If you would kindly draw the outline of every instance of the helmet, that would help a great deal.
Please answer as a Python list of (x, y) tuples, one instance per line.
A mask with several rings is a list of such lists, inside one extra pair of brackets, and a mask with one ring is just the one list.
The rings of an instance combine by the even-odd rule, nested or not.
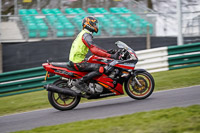
[(98, 26), (97, 25), (98, 21), (95, 17), (91, 16), (87, 17), (85, 17), (82, 22), (83, 29), (86, 29), (93, 33), (94, 32), (96, 32), (97, 34), (98, 30)]

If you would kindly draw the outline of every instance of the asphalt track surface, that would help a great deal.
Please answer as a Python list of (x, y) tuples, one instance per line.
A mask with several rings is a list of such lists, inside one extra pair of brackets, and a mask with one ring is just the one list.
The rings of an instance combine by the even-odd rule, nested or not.
[(0, 132), (5, 133), (13, 131), (26, 130), (31, 129), (42, 126), (53, 125), (72, 122), (85, 120), (92, 119), (98, 119), (129, 114), (145, 111), (156, 110), (167, 108), (176, 107), (183, 107), (196, 104), (200, 104), (200, 86), (194, 86), (190, 87), (182, 88), (171, 90), (155, 92), (148, 98), (144, 100), (134, 100), (129, 97), (124, 97), (98, 101), (80, 104), (73, 110), (67, 111), (59, 111), (53, 108), (39, 110), (28, 112), (9, 115), (0, 117)]

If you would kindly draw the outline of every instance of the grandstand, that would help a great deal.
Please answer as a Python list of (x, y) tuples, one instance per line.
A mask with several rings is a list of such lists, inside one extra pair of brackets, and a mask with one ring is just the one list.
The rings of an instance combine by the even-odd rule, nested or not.
[[(56, 1), (52, 0), (45, 1), (41, 0), (24, 0), (20, 1), (16, 0), (14, 1), (8, 0), (7, 2), (3, 1), (3, 8), (11, 9), (14, 4), (14, 12), (6, 14), (2, 17), (3, 23), (5, 19), (8, 24), (5, 23), (7, 28), (12, 26), (13, 32), (9, 32), (9, 28), (7, 30), (3, 29), (4, 25), (2, 23), (1, 30), (1, 41), (5, 42), (6, 41), (24, 40), (25, 41), (29, 40), (44, 39), (73, 38), (81, 29), (81, 22), (84, 17), (92, 15), (96, 17), (99, 21), (100, 31), (94, 36), (99, 37), (116, 37), (120, 36), (125, 37), (131, 37), (146, 36), (148, 32), (152, 36), (177, 36), (176, 5), (176, 0), (172, 0), (152, 1), (153, 6), (155, 10), (149, 9), (146, 5), (145, 0), (136, 1), (134, 0), (109, 0), (111, 1), (103, 0), (60, 0)], [(183, 35), (188, 36), (199, 35), (200, 31), (198, 27), (199, 27), (200, 23), (199, 18), (199, 2), (194, 0), (182, 0), (183, 20)], [(12, 36), (8, 36), (7, 33), (13, 34)]]
[(151, 23), (137, 15), (125, 7), (111, 7), (109, 11), (104, 8), (88, 8), (86, 11), (81, 8), (66, 8), (64, 12), (57, 8), (53, 9), (42, 9), (40, 12), (35, 9), (20, 9), (19, 14), (21, 23), (24, 31), (28, 33), (28, 38), (45, 38), (52, 37), (50, 38), (68, 37), (72, 37), (78, 32), (82, 29), (81, 23), (83, 18), (90, 15), (97, 17), (99, 21), (99, 32), (94, 36), (116, 36), (139, 35), (143, 35), (147, 34), (147, 27), (149, 27), (149, 33), (153, 35), (153, 26)]

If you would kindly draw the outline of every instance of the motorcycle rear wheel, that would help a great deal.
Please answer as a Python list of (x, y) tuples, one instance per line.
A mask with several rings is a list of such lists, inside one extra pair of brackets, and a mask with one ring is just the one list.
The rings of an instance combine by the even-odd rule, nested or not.
[[(54, 92), (48, 91), (48, 99), (50, 104), (56, 109), (61, 111), (70, 110), (74, 108), (79, 104), (81, 97), (79, 96), (71, 96), (67, 95)], [(64, 89), (67, 89), (71, 87), (69, 87), (67, 82), (62, 80), (57, 80), (59, 81), (55, 81), (53, 84)]]
[(136, 77), (140, 84), (139, 86), (137, 82), (135, 79), (135, 77), (133, 77), (133, 76), (129, 78), (127, 82), (125, 84), (125, 90), (128, 95), (129, 96), (134, 99), (140, 100), (145, 99), (151, 95), (154, 89), (155, 84), (154, 81), (154, 80), (151, 74), (147, 72), (139, 72), (141, 73), (137, 73)]

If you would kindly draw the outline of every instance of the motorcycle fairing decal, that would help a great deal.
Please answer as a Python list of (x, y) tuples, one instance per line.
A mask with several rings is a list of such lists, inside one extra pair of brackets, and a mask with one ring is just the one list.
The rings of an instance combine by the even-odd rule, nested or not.
[(113, 80), (104, 74), (98, 78), (94, 79), (96, 80), (107, 85), (108, 85), (113, 88), (114, 87)]
[(134, 67), (124, 65), (118, 64), (116, 64), (115, 67), (118, 67), (128, 69), (132, 69), (133, 71)]
[[(87, 74), (89, 72), (85, 72), (73, 71), (69, 70), (66, 68), (52, 66), (51, 64), (46, 63), (42, 66), (46, 69), (46, 71), (57, 74), (58, 75), (68, 78), (75, 78), (71, 76), (72, 72), (74, 76), (79, 78)], [(70, 72), (70, 76), (69, 74)]]
[(117, 89), (113, 88), (112, 88), (108, 85), (105, 84), (101, 82), (98, 82), (99, 84), (106, 88), (110, 91), (116, 95), (119, 95), (124, 94), (122, 88), (121, 86), (121, 88), (122, 92), (117, 90), (118, 89), (120, 89), (120, 84)]
[(108, 89), (112, 92), (116, 94), (114, 89), (113, 89), (108, 85), (105, 84), (101, 82), (98, 82), (99, 84)]
[(95, 79), (96, 81), (104, 87), (108, 89), (112, 92), (115, 92), (116, 95), (124, 94), (123, 89), (121, 84), (119, 83), (114, 84), (114, 82), (118, 82), (108, 77), (108, 76), (104, 74), (98, 78)]
[(131, 51), (131, 50), (128, 50), (129, 53), (133, 55), (137, 58), (136, 54), (134, 54), (136, 53)]
[(73, 77), (78, 75), (76, 75), (76, 74), (62, 70), (60, 70), (58, 69), (53, 72), (58, 73), (68, 75)]
[(112, 59), (100, 57), (93, 55), (91, 56), (90, 56), (87, 62), (92, 63), (105, 64), (110, 63), (108, 62), (112, 61)]

